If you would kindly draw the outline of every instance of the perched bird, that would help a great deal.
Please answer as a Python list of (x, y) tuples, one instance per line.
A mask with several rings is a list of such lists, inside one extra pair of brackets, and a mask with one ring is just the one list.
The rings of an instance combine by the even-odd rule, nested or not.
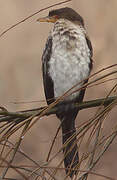
[[(55, 23), (48, 37), (45, 48), (43, 53), (42, 60), (43, 80), (46, 99), (48, 105), (56, 100), (55, 99), (63, 95), (67, 91), (74, 86), (77, 85), (75, 88), (71, 90), (70, 96), (65, 97), (64, 101), (67, 105), (63, 107), (63, 111), (56, 113), (57, 117), (61, 120), (62, 124), (62, 136), (63, 144), (67, 143), (63, 150), (64, 154), (64, 161), (66, 172), (71, 178), (76, 171), (71, 168), (75, 168), (78, 165), (79, 159), (77, 141), (75, 134), (76, 134), (75, 123), (75, 119), (77, 115), (79, 110), (74, 108), (71, 104), (77, 102), (77, 103), (82, 102), (84, 97), (85, 89), (78, 91), (72, 92), (75, 90), (82, 87), (84, 83), (88, 82), (88, 77), (91, 71), (92, 67), (92, 46), (85, 29), (84, 24), (83, 18), (76, 12), (70, 8), (67, 7), (63, 8), (50, 11), (48, 16), (43, 18), (39, 18), (38, 21), (43, 22), (50, 22)], [(70, 139), (71, 135), (74, 137)], [(68, 169), (70, 166), (70, 170)]]

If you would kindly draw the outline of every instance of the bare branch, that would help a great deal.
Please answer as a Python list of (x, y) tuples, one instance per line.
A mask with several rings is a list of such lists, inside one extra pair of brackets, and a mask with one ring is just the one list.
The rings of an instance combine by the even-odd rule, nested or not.
[(0, 35), (1, 38), (4, 34), (5, 34), (10, 30), (14, 28), (20, 24), (25, 22), (27, 20), (31, 18), (41, 12), (48, 9), (62, 4), (72, 1), (73, 0), (65, 0), (67, 1), (63, 1), (50, 6), (43, 8), (40, 10), (39, 10), (36, 12), (23, 19), (15, 24), (11, 26), (7, 29), (3, 31)]

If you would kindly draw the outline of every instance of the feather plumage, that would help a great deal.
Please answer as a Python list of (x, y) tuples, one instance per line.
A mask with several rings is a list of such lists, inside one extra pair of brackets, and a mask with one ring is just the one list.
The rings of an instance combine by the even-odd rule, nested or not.
[[(92, 48), (91, 43), (87, 35), (84, 27), (84, 23), (80, 15), (81, 22), (76, 23), (76, 19), (73, 23), (71, 20), (62, 17), (56, 21), (52, 30), (48, 38), (45, 49), (43, 53), (42, 59), (43, 67), (42, 65), (43, 71), (43, 78), (45, 94), (48, 105), (52, 102), (58, 97), (64, 94), (68, 90), (74, 86), (82, 81), (82, 83), (76, 86), (76, 88), (71, 91), (71, 95), (63, 100), (68, 103), (67, 108), (63, 107), (64, 109), (63, 111), (56, 114), (59, 119), (61, 120), (62, 124), (62, 139), (64, 144), (71, 138), (70, 142), (68, 142), (63, 150), (64, 154), (64, 160), (65, 168), (69, 167), (73, 168), (77, 166), (79, 161), (77, 141), (76, 137), (75, 120), (79, 110), (73, 109), (69, 103), (70, 102), (82, 102), (84, 95), (85, 89), (76, 92), (72, 94), (73, 91), (77, 89), (83, 87), (81, 86), (89, 80), (85, 80), (89, 75), (92, 68)], [(67, 168), (65, 173), (69, 172), (69, 176), (72, 177), (75, 171), (71, 170), (70, 173)], [(71, 136), (75, 136), (72, 139)]]

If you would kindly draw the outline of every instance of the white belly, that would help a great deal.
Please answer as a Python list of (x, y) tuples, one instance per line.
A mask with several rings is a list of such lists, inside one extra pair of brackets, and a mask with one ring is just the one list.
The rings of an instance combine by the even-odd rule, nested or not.
[[(56, 98), (59, 97), (74, 86), (82, 81), (88, 77), (90, 72), (89, 66), (90, 60), (90, 54), (85, 38), (84, 34), (81, 29), (77, 28), (73, 31), (77, 31), (77, 36), (76, 34), (75, 39), (69, 39), (68, 36), (60, 34), (58, 35), (55, 34), (53, 39), (52, 52), (52, 56), (49, 62), (50, 67), (49, 70), (50, 75), (54, 83), (54, 94)], [(74, 98), (79, 95), (79, 92), (77, 92), (66, 98), (69, 100)], [(70, 91), (70, 93), (71, 93), (82, 86), (82, 84), (79, 84), (79, 85)]]

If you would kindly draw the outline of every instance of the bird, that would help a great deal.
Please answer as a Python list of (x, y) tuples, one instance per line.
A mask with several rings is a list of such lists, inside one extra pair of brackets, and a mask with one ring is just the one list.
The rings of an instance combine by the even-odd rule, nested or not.
[[(64, 107), (61, 102), (60, 104), (62, 111), (61, 110), (56, 113), (56, 115), (60, 120), (62, 128), (62, 141), (64, 145), (63, 151), (64, 155), (64, 162), (66, 174), (72, 178), (77, 171), (74, 169), (78, 166), (79, 160), (79, 152), (77, 144), (76, 130), (75, 125), (75, 120), (79, 110), (73, 107), (73, 103), (81, 103), (83, 100), (85, 92), (85, 88), (82, 89), (83, 85), (88, 82), (88, 78), (92, 69), (93, 63), (92, 57), (93, 55), (93, 51), (91, 42), (85, 28), (84, 21), (80, 14), (71, 8), (67, 7), (64, 7), (59, 9), (54, 9), (49, 12), (48, 16), (37, 19), (37, 21), (42, 22), (46, 22), (54, 24), (50, 32), (43, 52), (42, 59), (42, 63), (43, 81), (46, 100), (48, 105), (52, 103), (70, 89), (70, 95), (65, 97), (63, 100)], [(75, 86), (74, 89), (71, 88)], [(78, 92), (77, 89), (80, 89)]]

